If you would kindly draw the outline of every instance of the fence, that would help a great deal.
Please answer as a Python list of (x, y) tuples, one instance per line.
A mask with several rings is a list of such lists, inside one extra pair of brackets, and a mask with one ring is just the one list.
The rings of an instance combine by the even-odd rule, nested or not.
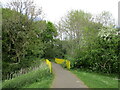
[(31, 67), (23, 69), (22, 67), (19, 71), (16, 71), (6, 74), (6, 76), (2, 76), (3, 78), (1, 79), (5, 80), (9, 80), (20, 76), (24, 74), (26, 74), (30, 72), (41, 68), (43, 66), (39, 65), (41, 66)]
[(61, 64), (66, 61), (63, 59), (61, 59), (55, 58), (55, 62), (58, 64)]
[(61, 59), (55, 58), (55, 62), (58, 64), (62, 64), (64, 61), (66, 64), (66, 66), (69, 70), (70, 68), (70, 61), (68, 60)]

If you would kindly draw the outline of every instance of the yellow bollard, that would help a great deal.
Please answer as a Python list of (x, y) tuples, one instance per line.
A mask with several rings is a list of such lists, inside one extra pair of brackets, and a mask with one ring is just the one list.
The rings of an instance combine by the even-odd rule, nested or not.
[(47, 58), (46, 60), (46, 64), (48, 64), (50, 71), (51, 74), (52, 72), (52, 64)]
[(70, 68), (70, 61), (66, 60), (66, 65), (69, 70)]

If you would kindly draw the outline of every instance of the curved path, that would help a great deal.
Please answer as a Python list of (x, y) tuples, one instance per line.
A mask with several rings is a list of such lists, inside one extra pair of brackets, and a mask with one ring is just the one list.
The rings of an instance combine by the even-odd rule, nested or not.
[(81, 80), (80, 82), (80, 78), (79, 80), (74, 74), (69, 71), (64, 69), (58, 64), (52, 62), (53, 73), (55, 74), (55, 78), (52, 84), (52, 87), (50, 88), (87, 88), (86, 84), (85, 86), (84, 84)]

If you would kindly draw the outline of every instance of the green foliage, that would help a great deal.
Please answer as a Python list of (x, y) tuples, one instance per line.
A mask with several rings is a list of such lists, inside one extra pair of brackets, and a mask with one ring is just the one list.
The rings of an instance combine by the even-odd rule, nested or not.
[(60, 39), (55, 39), (52, 44), (52, 46), (49, 45), (49, 48), (47, 50), (46, 56), (47, 54), (49, 57), (56, 58), (64, 58), (64, 56), (66, 52), (66, 51), (63, 47), (63, 43), (65, 42), (58, 40)]
[(40, 39), (35, 36), (41, 32), (38, 30), (37, 34), (34, 29), (34, 23), (31, 22), (26, 16), (22, 15), (19, 13), (18, 12), (7, 9), (3, 9), (3, 22), (2, 27), (4, 28), (2, 28), (4, 38), (3, 36), (3, 61), (18, 63), (22, 59), (29, 54), (32, 55), (41, 55), (43, 53), (40, 47), (43, 47), (42, 43)]
[(55, 57), (58, 58), (64, 58), (66, 53), (66, 49), (64, 47), (65, 42), (57, 39), (54, 44)]
[(55, 27), (52, 22), (51, 23), (50, 21), (46, 23), (46, 29), (41, 33), (41, 37), (44, 43), (45, 42), (47, 43), (53, 41), (55, 36), (57, 35), (57, 32)]
[[(118, 44), (119, 38), (116, 33), (118, 33), (118, 31), (112, 27), (110, 28), (109, 29), (109, 25), (113, 26), (113, 22), (109, 22), (109, 17), (112, 21), (111, 15), (107, 12), (104, 12), (94, 20), (92, 15), (81, 10), (73, 10), (69, 12), (65, 18), (63, 18), (59, 24), (58, 29), (52, 22), (48, 21), (48, 22), (43, 20), (39, 21), (34, 21), (33, 18), (28, 18), (28, 16), (23, 14), (16, 11), (5, 8), (3, 8), (2, 11), (2, 17), (3, 15), (2, 22), (2, 46), (3, 70), (3, 78), (4, 80), (8, 73), (9, 74), (13, 72), (18, 71), (22, 68), (26, 68), (31, 66), (34, 62), (36, 60), (39, 58), (46, 58), (50, 59), (57, 58), (63, 58), (67, 59), (71, 61), (71, 68), (86, 68), (91, 70), (92, 71), (98, 71), (106, 73), (118, 73), (118, 64), (120, 63), (118, 60), (119, 52), (117, 48), (118, 48)], [(62, 36), (63, 40), (57, 39), (56, 38), (57, 36), (60, 37)], [(96, 19), (102, 18), (100, 21)]]
[(7, 62), (2, 62), (2, 66), (3, 70), (2, 68), (2, 73), (3, 77), (2, 75), (3, 82), (5, 79), (10, 79), (10, 75), (11, 73), (13, 78), (13, 74), (18, 73), (19, 73), (21, 69), (25, 69), (25, 73), (26, 72), (30, 71), (30, 67), (32, 70), (32, 68), (37, 67), (41, 64), (42, 58), (41, 60), (38, 58), (30, 58), (29, 60), (27, 59), (22, 60), (20, 63), (17, 63), (11, 64)]
[[(3, 12), (3, 22), (2, 26), (3, 36), (2, 45), (3, 43), (3, 61), (8, 60), (10, 62), (17, 62), (18, 59), (20, 59), (20, 56), (25, 53), (23, 51), (24, 46), (23, 46), (25, 42), (25, 37), (26, 37), (24, 32), (21, 32), (25, 29), (22, 28), (22, 23), (20, 23), (20, 21), (26, 19), (23, 17), (18, 13), (14, 11), (12, 11), (8, 9), (4, 9), (2, 10)], [(22, 17), (21, 19), (19, 18)]]
[[(68, 13), (65, 18), (63, 18), (59, 24), (58, 28), (61, 33), (65, 35), (63, 37), (67, 36), (64, 39), (65, 45), (63, 42), (62, 47), (66, 52), (64, 56), (66, 56), (63, 58), (70, 60), (71, 62), (71, 68), (86, 68), (91, 70), (92, 71), (102, 72), (107, 73), (117, 73), (119, 72), (118, 68), (118, 64), (120, 63), (118, 60), (118, 40), (119, 42), (118, 31), (114, 28), (113, 27), (113, 22), (109, 20), (112, 20), (112, 15), (108, 12), (104, 12), (96, 18), (94, 17), (89, 13), (85, 13), (84, 11), (78, 10), (73, 10), (69, 12)], [(97, 19), (97, 18), (101, 18), (100, 21), (98, 20)]]
[(66, 51), (67, 55), (66, 56), (70, 57), (67, 59), (71, 58), (74, 58), (76, 56), (76, 52), (82, 49), (83, 46), (88, 46), (86, 45), (90, 43), (88, 42), (92, 42), (95, 38), (95, 36), (98, 32), (98, 27), (99, 29), (101, 25), (96, 23), (91, 20), (92, 19), (92, 15), (89, 13), (85, 13), (84, 11), (78, 10), (73, 10), (69, 12), (68, 12), (67, 16), (63, 19), (62, 20), (60, 24), (61, 24), (60, 30), (61, 30), (63, 34), (66, 34), (63, 36), (66, 36), (66, 45), (64, 45), (66, 49), (67, 53)]
[(55, 27), (53, 23), (49, 21), (50, 22), (42, 21), (44, 20), (38, 21), (33, 21), (33, 20), (28, 18), (28, 16), (24, 15), (23, 14), (16, 11), (5, 8), (3, 8), (2, 17), (3, 15), (2, 22), (3, 20), (2, 28), (3, 36), (2, 40), (3, 50), (3, 72), (2, 70), (3, 76), (3, 80), (6, 79), (8, 73), (9, 74), (10, 74), (20, 70), (22, 68), (26, 68), (32, 66), (35, 60), (39, 58), (51, 58), (55, 57), (56, 49), (54, 47), (54, 43), (56, 43), (55, 39), (53, 39), (57, 36), (57, 32)]
[(41, 36), (41, 38), (44, 43), (45, 49), (44, 48), (44, 53), (43, 57), (46, 58), (50, 58), (48, 59), (53, 58), (55, 57), (57, 53), (58, 53), (60, 52), (55, 53), (57, 52), (55, 51), (60, 51), (56, 49), (59, 49), (57, 47), (58, 43), (57, 45), (58, 40), (54, 38), (57, 36), (57, 30), (52, 22), (46, 22), (46, 26), (45, 30), (42, 30), (44, 31), (40, 34)]
[[(3, 69), (2, 74), (3, 72), (3, 77), (7, 76), (6, 75), (19, 70), (22, 68), (25, 68), (31, 66), (31, 65), (36, 58), (39, 58), (43, 56), (45, 47), (46, 47), (43, 41), (42, 42), (42, 37), (40, 35), (46, 28), (48, 26), (44, 26), (46, 25), (46, 22), (44, 21), (35, 22), (30, 19), (26, 16), (17, 12), (16, 11), (5, 8), (3, 8), (2, 11), (3, 11), (2, 14), (3, 18), (2, 19), (3, 24), (2, 25), (2, 36), (3, 34), (2, 41), (2, 46), (3, 52), (2, 50), (3, 56)], [(4, 77), (3, 79), (5, 79)]]
[(66, 66), (66, 62), (63, 62), (61, 65), (62, 67), (67, 68)]
[[(116, 73), (120, 72), (118, 70), (118, 63), (119, 65), (118, 56), (118, 43), (119, 39), (117, 34), (116, 33), (117, 33), (115, 29), (108, 28), (108, 29), (104, 29), (105, 33), (106, 32), (104, 37), (103, 33), (102, 36), (98, 36), (94, 42), (94, 43), (88, 45), (88, 47), (83, 47), (85, 51), (80, 51), (78, 55), (77, 57), (76, 55), (76, 60), (74, 64), (75, 64), (74, 67), (81, 68), (87, 68), (93, 71), (98, 71), (106, 73)], [(110, 33), (107, 32), (109, 31), (106, 31), (111, 29), (112, 31), (112, 32), (108, 32)], [(107, 35), (106, 37), (106, 33), (107, 33), (109, 33)], [(113, 32), (115, 33), (113, 33), (112, 33)]]
[(1, 87), (6, 88), (22, 88), (24, 86), (39, 82), (40, 82), (46, 78), (52, 78), (48, 76), (51, 76), (49, 72), (49, 67), (48, 69), (47, 65), (44, 64), (41, 66), (42, 67), (34, 71), (32, 71), (28, 73), (15, 78), (12, 78), (14, 79), (4, 81), (2, 85), (4, 85)]

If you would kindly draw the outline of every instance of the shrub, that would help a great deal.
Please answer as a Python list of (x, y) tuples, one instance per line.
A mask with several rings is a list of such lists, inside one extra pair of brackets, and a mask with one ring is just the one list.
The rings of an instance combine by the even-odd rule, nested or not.
[(12, 78), (14, 79), (4, 81), (2, 85), (3, 85), (2, 88), (20, 88), (24, 86), (32, 83), (37, 82), (41, 80), (42, 80), (43, 76), (44, 77), (50, 76), (49, 69), (47, 66), (48, 65), (43, 65), (42, 67), (37, 70), (30, 72), (26, 74), (20, 76), (16, 78)]

